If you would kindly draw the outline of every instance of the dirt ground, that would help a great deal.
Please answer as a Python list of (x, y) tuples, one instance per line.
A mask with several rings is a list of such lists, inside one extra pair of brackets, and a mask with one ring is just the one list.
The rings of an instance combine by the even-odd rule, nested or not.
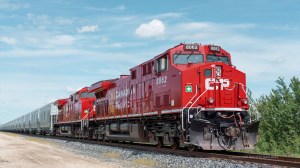
[(39, 168), (43, 167), (50, 168), (93, 168), (105, 168), (120, 167), (110, 163), (93, 160), (76, 155), (59, 149), (59, 147), (55, 143), (51, 143), (47, 141), (41, 140), (37, 138), (26, 138), (20, 135), (16, 134), (6, 133), (0, 132), (0, 168)]

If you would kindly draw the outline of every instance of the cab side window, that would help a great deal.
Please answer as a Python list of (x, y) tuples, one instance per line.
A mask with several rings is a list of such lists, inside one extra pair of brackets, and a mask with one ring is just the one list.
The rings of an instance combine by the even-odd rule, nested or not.
[(167, 70), (168, 68), (168, 58), (169, 57), (166, 56), (162, 57), (156, 60), (156, 64), (155, 69), (156, 67), (156, 72), (162, 72)]
[(131, 78), (132, 80), (136, 79), (136, 70), (132, 70), (131, 73)]
[(150, 74), (152, 74), (152, 68), (153, 62), (149, 62), (147, 63), (142, 65), (142, 70), (143, 74), (142, 72), (143, 76)]

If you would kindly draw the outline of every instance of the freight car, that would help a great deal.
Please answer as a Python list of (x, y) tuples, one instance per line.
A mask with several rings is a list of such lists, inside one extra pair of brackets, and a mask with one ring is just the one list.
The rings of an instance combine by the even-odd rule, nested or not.
[[(58, 115), (58, 121), (53, 128), (53, 134), (78, 138), (87, 138), (106, 141), (126, 141), (150, 143), (154, 144), (158, 147), (169, 146), (174, 149), (184, 145), (191, 151), (197, 148), (207, 150), (252, 149), (257, 140), (256, 139), (259, 123), (258, 121), (252, 122), (248, 112), (249, 107), (246, 92), (246, 75), (233, 66), (230, 54), (219, 46), (195, 44), (182, 44), (182, 43), (137, 66), (130, 69), (130, 75), (122, 75), (116, 79), (100, 81), (71, 95), (69, 99), (61, 99), (55, 102), (59, 110)], [(25, 130), (33, 130), (25, 124)]]
[(5, 131), (10, 131), (23, 133), (38, 134), (44, 135), (47, 134), (52, 134), (54, 129), (54, 125), (56, 124), (58, 111), (56, 104), (52, 103), (50, 103), (46, 105), (22, 116), (5, 124), (0, 126), (0, 130)]

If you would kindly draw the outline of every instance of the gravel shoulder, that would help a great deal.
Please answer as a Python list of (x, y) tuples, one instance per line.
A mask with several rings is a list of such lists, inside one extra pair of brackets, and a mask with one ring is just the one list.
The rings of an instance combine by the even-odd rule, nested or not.
[(27, 136), (16, 134), (8, 134), (0, 132), (0, 168), (5, 167), (19, 167), (23, 168), (40, 167), (62, 167), (66, 168), (70, 167), (74, 168), (81, 167), (104, 167), (141, 168), (178, 168), (221, 167), (227, 168), (228, 167), (242, 168), (247, 167), (265, 167), (267, 168), (275, 166), (257, 164), (236, 162), (230, 161), (205, 158), (200, 158), (184, 157), (158, 153), (149, 151), (143, 151), (127, 149), (116, 147), (94, 144), (90, 144), (73, 141), (56, 139), (50, 137), (44, 138)]
[(47, 138), (47, 140), (55, 143), (59, 145), (64, 149), (82, 156), (99, 160), (105, 162), (115, 163), (119, 163), (122, 168), (159, 168), (197, 168), (201, 167), (206, 168), (216, 167), (225, 168), (231, 167), (240, 168), (248, 167), (249, 168), (263, 167), (270, 168), (275, 166), (258, 164), (237, 162), (217, 159), (201, 158), (186, 157), (170, 155), (171, 154), (163, 154), (155, 152), (149, 151), (143, 151), (102, 145), (96, 144), (90, 144), (73, 141), (69, 141), (57, 139)]
[(106, 168), (121, 167), (114, 163), (110, 163), (89, 158), (69, 152), (61, 149), (61, 146), (53, 142), (38, 138), (31, 138), (16, 134), (6, 133), (0, 132), (0, 168), (8, 168), (12, 167), (25, 168), (41, 168), (39, 167), (52, 168), (54, 167), (59, 168), (66, 168), (70, 167), (75, 168)]

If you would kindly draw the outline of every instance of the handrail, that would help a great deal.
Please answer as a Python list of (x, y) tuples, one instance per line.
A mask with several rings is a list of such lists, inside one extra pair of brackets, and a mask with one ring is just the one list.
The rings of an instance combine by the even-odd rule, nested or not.
[(237, 85), (234, 84), (232, 88), (228, 88), (224, 87), (223, 83), (221, 83), (222, 87), (226, 90), (228, 90), (232, 91), (235, 87)]
[(199, 100), (201, 96), (204, 96), (202, 95), (208, 91), (206, 89), (203, 93), (202, 91), (202, 94), (198, 96), (198, 97), (192, 104), (189, 108), (188, 111), (188, 123), (191, 123), (190, 120), (189, 114), (190, 110), (195, 103)]
[(89, 114), (85, 114), (85, 116), (80, 119), (83, 120), (88, 117), (86, 116)]
[(247, 97), (247, 93), (244, 87), (245, 87), (245, 85), (241, 83), (237, 83), (240, 85), (242, 85), (242, 89), (246, 95)]
[[(184, 109), (188, 107), (188, 105), (190, 105), (188, 109), (188, 113), (187, 115), (188, 119), (188, 123), (192, 123), (190, 121), (189, 113), (190, 115), (190, 109), (194, 107), (192, 106), (205, 94), (208, 90), (203, 91), (197, 98), (196, 100), (192, 102), (193, 99), (197, 96), (198, 92), (198, 86), (196, 85), (195, 84), (196, 88), (196, 92), (195, 94), (188, 102), (183, 108), (181, 112), (182, 124), (181, 123), (182, 127), (182, 131), (183, 130), (185, 131), (186, 129), (184, 127)], [(242, 89), (246, 94), (245, 87), (244, 89), (245, 85), (241, 83), (237, 83), (235, 84), (241, 85), (242, 85)], [(228, 88), (228, 89), (224, 87), (226, 91), (227, 90), (233, 90), (235, 87), (235, 85), (231, 88)], [(214, 83), (219, 83), (215, 81)], [(224, 86), (222, 82), (221, 85), (223, 85)]]
[(181, 112), (182, 124), (181, 123), (182, 127), (182, 131), (183, 129), (184, 131), (187, 129), (184, 129), (184, 124), (183, 126), (184, 122), (184, 110), (191, 102), (196, 96), (198, 93), (198, 87), (196, 84), (195, 86), (196, 90), (195, 88), (196, 92), (194, 96), (193, 96), (183, 108)]
[[(246, 86), (242, 83), (234, 83), (242, 86), (242, 90), (243, 90), (245, 94), (246, 92), (246, 91), (244, 87)], [(234, 86), (230, 89), (229, 87), (228, 89), (224, 87), (223, 83), (221, 83), (221, 84), (225, 90), (233, 90), (234, 89), (236, 85), (232, 85)], [(215, 83), (216, 83), (216, 82), (215, 81)]]
[(88, 120), (89, 122), (90, 118), (89, 119), (90, 116), (88, 115), (93, 114), (91, 113), (96, 111), (94, 109), (84, 115), (81, 119), (81, 130), (84, 123), (85, 125), (86, 120)]

